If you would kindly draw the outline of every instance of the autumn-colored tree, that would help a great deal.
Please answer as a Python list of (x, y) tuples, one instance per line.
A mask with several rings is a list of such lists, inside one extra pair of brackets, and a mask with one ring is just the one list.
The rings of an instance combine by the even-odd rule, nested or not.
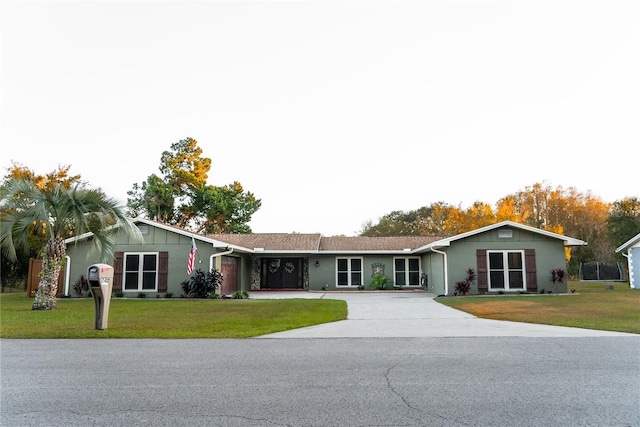
[(150, 219), (198, 232), (219, 233), (247, 233), (251, 231), (249, 224), (252, 215), (261, 207), (261, 201), (249, 192), (245, 192), (241, 184), (237, 181), (225, 186), (213, 186), (206, 183), (211, 166), (211, 159), (202, 156), (203, 150), (199, 148), (195, 139), (187, 138), (171, 145), (171, 149), (163, 152), (159, 168), (161, 176), (153, 174), (141, 185), (135, 184), (129, 192), (127, 205), (131, 216), (145, 216)]
[(475, 201), (471, 207), (465, 210), (463, 223), (460, 228), (463, 232), (469, 231), (490, 225), (496, 223), (496, 217), (491, 206), (491, 205), (479, 201)]
[(32, 183), (35, 188), (50, 190), (55, 186), (59, 184), (68, 189), (73, 185), (79, 183), (83, 183), (80, 175), (70, 175), (71, 165), (60, 165), (53, 171), (47, 174), (43, 175), (36, 174), (33, 170), (17, 162), (12, 162), (11, 166), (7, 168), (8, 173), (3, 179), (3, 185), (6, 185), (9, 181), (24, 180)]
[[(395, 235), (411, 230), (411, 234), (439, 236), (450, 236), (475, 229), (498, 222), (508, 220), (580, 239), (588, 242), (588, 246), (576, 247), (566, 253), (572, 262), (571, 273), (575, 273), (580, 262), (598, 261), (607, 262), (612, 259), (614, 251), (607, 233), (610, 204), (588, 193), (582, 193), (572, 187), (565, 189), (560, 186), (554, 188), (547, 183), (536, 183), (513, 194), (506, 195), (497, 202), (495, 213), (489, 204), (478, 201), (464, 210), (441, 201), (411, 212), (395, 211), (381, 218), (378, 224), (369, 223), (363, 231), (363, 235)], [(624, 236), (635, 230), (635, 220), (628, 219), (635, 216), (620, 212), (634, 211), (628, 206), (635, 206), (636, 198), (620, 204), (615, 212), (622, 213), (609, 222), (625, 229), (621, 224), (632, 224)]]
[(513, 194), (508, 196), (504, 197), (497, 202), (496, 207), (495, 218), (496, 222), (508, 221), (517, 222), (522, 222), (516, 210), (516, 198)]
[(457, 233), (453, 230), (458, 230), (458, 221), (454, 218), (460, 216), (460, 209), (444, 202), (440, 201), (429, 206), (429, 215), (421, 224), (419, 231), (420, 235), (441, 236), (448, 236)]

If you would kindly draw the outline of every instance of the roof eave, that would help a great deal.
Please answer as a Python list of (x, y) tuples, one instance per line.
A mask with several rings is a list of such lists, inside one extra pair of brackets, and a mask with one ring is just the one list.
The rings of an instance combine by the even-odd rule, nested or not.
[(624, 251), (628, 249), (640, 241), (640, 233), (639, 233), (620, 246), (615, 250), (616, 253)]

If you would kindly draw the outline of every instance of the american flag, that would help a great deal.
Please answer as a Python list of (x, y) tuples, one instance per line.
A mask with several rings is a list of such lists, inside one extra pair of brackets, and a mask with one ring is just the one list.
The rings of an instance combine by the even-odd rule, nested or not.
[(197, 249), (194, 238), (192, 237), (191, 241), (191, 245), (189, 254), (187, 270), (187, 274), (190, 275), (192, 272), (194, 268), (195, 262), (195, 257)]

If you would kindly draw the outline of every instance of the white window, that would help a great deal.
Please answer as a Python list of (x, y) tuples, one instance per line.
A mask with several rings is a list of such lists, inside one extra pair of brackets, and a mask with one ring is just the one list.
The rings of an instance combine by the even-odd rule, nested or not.
[(420, 258), (416, 257), (409, 257), (407, 258), (394, 258), (394, 286), (420, 286)]
[(158, 252), (152, 253), (124, 253), (124, 276), (123, 291), (157, 291), (158, 285)]
[(497, 291), (504, 290), (526, 290), (524, 260), (524, 251), (488, 251), (488, 268), (489, 290)]
[(337, 258), (337, 286), (351, 286), (356, 287), (363, 284), (363, 272), (362, 267), (363, 263), (362, 258)]

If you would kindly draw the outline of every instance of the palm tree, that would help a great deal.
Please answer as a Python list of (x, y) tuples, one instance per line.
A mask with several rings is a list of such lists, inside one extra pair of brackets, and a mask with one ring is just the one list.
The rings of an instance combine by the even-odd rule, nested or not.
[(66, 252), (64, 238), (89, 232), (93, 233), (93, 245), (100, 251), (103, 263), (113, 257), (116, 233), (125, 233), (141, 242), (142, 237), (137, 227), (124, 213), (124, 207), (117, 200), (108, 197), (100, 190), (89, 189), (80, 184), (70, 186), (59, 183), (49, 186), (40, 187), (28, 180), (11, 179), (6, 183), (0, 207), (0, 242), (4, 254), (11, 260), (16, 260), (16, 247), (25, 248), (28, 243), (28, 236), (30, 232), (45, 230), (49, 238), (42, 252), (42, 269), (39, 284), (32, 307), (33, 310), (46, 310), (55, 309), (57, 304), (56, 298), (58, 277), (65, 260)]

